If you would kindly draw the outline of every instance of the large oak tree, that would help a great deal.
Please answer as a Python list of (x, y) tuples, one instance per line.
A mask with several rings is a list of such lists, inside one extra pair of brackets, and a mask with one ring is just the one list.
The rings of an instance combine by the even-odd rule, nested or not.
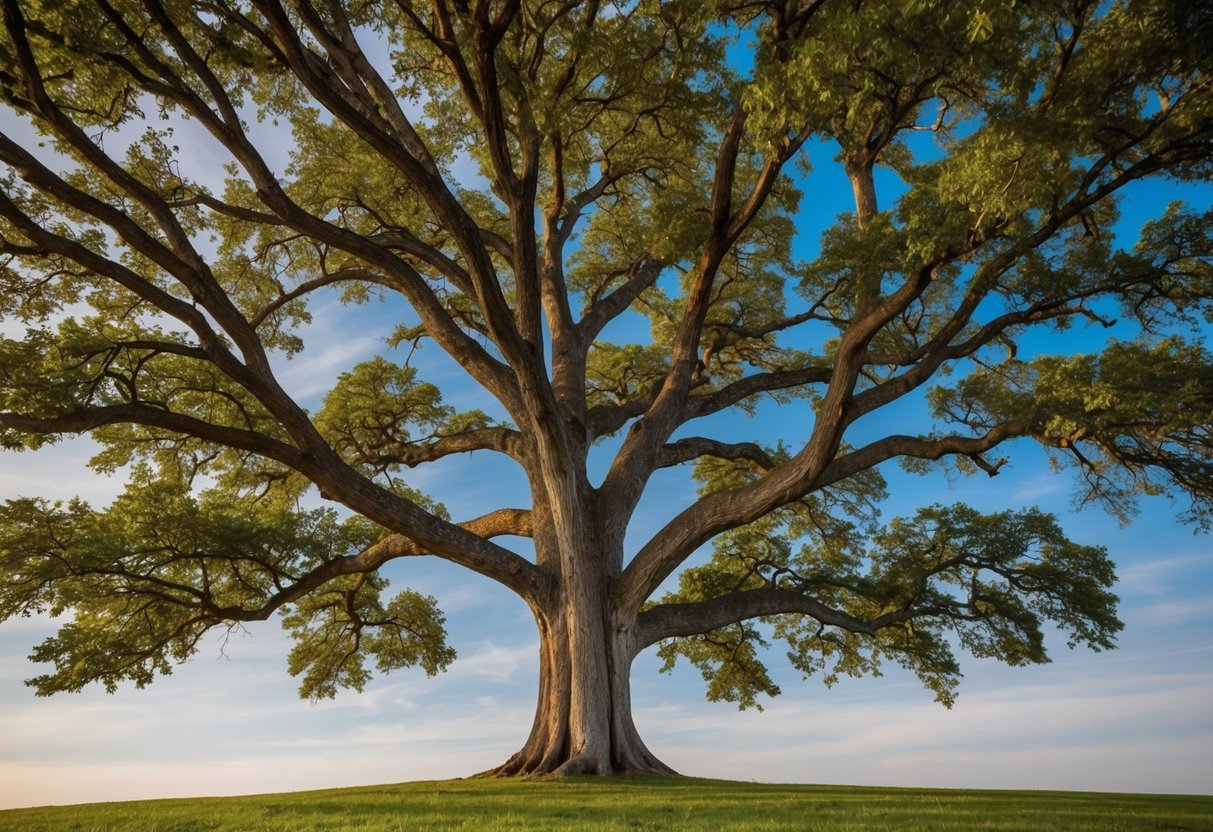
[[(16, 450), (87, 432), (100, 443), (97, 468), (130, 472), (128, 489), (109, 507), (12, 499), (0, 511), (0, 615), (68, 615), (32, 657), (54, 668), (30, 682), (41, 693), (149, 680), (192, 654), (209, 629), (280, 615), (296, 640), (289, 667), (310, 697), (365, 683), (368, 664), (439, 671), (453, 660), (435, 600), (383, 578), (384, 564), (418, 556), (439, 557), (505, 585), (529, 605), (540, 633), (539, 706), (529, 740), (499, 773), (663, 771), (630, 718), (629, 666), (646, 646), (701, 668), (713, 697), (748, 704), (774, 689), (761, 647), (778, 638), (805, 674), (865, 674), (887, 660), (909, 667), (947, 704), (959, 679), (955, 648), (1017, 664), (1045, 661), (1044, 624), (1099, 650), (1119, 631), (1107, 552), (1068, 540), (1050, 514), (934, 506), (881, 526), (884, 462), (997, 474), (1007, 445), (1035, 442), (1077, 473), (1081, 497), (1125, 514), (1139, 492), (1181, 494), (1189, 521), (1207, 523), (1213, 503), (1213, 365), (1199, 335), (1213, 314), (1213, 217), (1176, 203), (1146, 225), (1132, 248), (1113, 235), (1119, 197), (1141, 179), (1207, 181), (1213, 168), (1212, 12), (1187, 0), (855, 0), (297, 0), (3, 0), (0, 93), (7, 108), (0, 143), (0, 442)], [(310, 301), (334, 296), (396, 316), (395, 349), (350, 368), (310, 411), (280, 383), (281, 356), (299, 352)], [(456, 517), (411, 484), (413, 471), (468, 452), (509, 458), (530, 487), (483, 517)], [(700, 491), (637, 546), (624, 538), (655, 471), (682, 465)], [(443, 350), (484, 393), (484, 410), (458, 411), (410, 362), (416, 347)], [(1055, 354), (1035, 335), (1112, 321), (1133, 321), (1135, 334), (1090, 354)], [(831, 168), (849, 179), (853, 209), (829, 220), (818, 251), (802, 263), (799, 226), (818, 222)], [(736, 441), (746, 423), (724, 416), (787, 404), (787, 434)], [(227, 166), (200, 176), (173, 136), (185, 123)], [(923, 412), (910, 430), (879, 412)], [(36, 126), (42, 145), (20, 141), (19, 122)]]

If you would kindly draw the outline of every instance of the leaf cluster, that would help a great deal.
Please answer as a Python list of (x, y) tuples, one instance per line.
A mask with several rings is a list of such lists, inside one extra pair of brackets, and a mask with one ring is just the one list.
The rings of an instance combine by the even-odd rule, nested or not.
[(430, 677), (446, 669), (456, 657), (455, 651), (445, 643), (444, 617), (438, 609), (434, 598), (407, 589), (398, 593), (385, 604), (380, 597), (388, 582), (378, 576), (364, 574), (330, 582), (324, 588), (305, 596), (283, 619), (283, 626), (291, 632), (296, 643), (289, 655), (288, 669), (293, 676), (301, 676), (300, 695), (314, 701), (335, 696), (339, 688), (363, 689), (370, 676), (365, 663), (372, 656), (379, 671), (384, 672), (420, 665)]
[(1122, 625), (1116, 616), (1113, 567), (1104, 548), (1079, 545), (1065, 538), (1054, 517), (1036, 509), (983, 514), (960, 505), (927, 507), (865, 535), (850, 527), (844, 535), (811, 537), (799, 547), (768, 518), (724, 536), (707, 565), (684, 571), (678, 590), (661, 603), (684, 603), (788, 589), (814, 602), (819, 613), (769, 615), (696, 636), (667, 640), (658, 648), (668, 670), (681, 657), (703, 672), (711, 698), (735, 701), (742, 707), (757, 706), (759, 694), (775, 695), (780, 691), (756, 652), (771, 640), (786, 642), (790, 664), (807, 676), (818, 674), (831, 686), (842, 676), (877, 674), (882, 663), (890, 660), (912, 670), (945, 706), (953, 703), (960, 675), (954, 648), (1014, 665), (1048, 662), (1044, 626), (1053, 625), (1068, 634), (1068, 644), (1110, 650)]
[(235, 501), (219, 488), (194, 495), (182, 483), (155, 478), (142, 469), (120, 497), (102, 511), (76, 500), (66, 504), (33, 499), (8, 500), (0, 509), (0, 619), (38, 614), (65, 618), (56, 634), (37, 646), (30, 657), (55, 668), (28, 682), (40, 695), (77, 690), (96, 682), (112, 692), (125, 680), (142, 687), (195, 653), (209, 631), (267, 617), (297, 596), (302, 583), (313, 579), (320, 589), (298, 600), (283, 622), (298, 640), (289, 662), (293, 673), (306, 672), (301, 692), (309, 697), (331, 695), (336, 684), (361, 684), (367, 674), (358, 668), (364, 653), (375, 656), (381, 670), (420, 665), (432, 674), (453, 660), (433, 599), (405, 590), (385, 605), (377, 601), (386, 581), (361, 574), (316, 581), (312, 576), (375, 542), (383, 532), (358, 517), (341, 521), (332, 510), (297, 511), (271, 500)]
[(1190, 497), (1186, 518), (1207, 526), (1213, 501), (1213, 448), (1208, 427), (1213, 423), (1213, 378), (1208, 371), (1210, 356), (1203, 346), (1172, 337), (1153, 344), (1137, 342), (1112, 343), (1102, 354), (1064, 358), (1048, 356), (1028, 361), (1014, 361), (969, 375), (953, 387), (936, 387), (930, 398), (938, 418), (980, 429), (1011, 420), (1024, 425), (1027, 432), (1054, 451), (1054, 461), (1076, 467), (1081, 476), (1080, 500), (1102, 503), (1123, 519), (1131, 515), (1137, 495), (1159, 494), (1168, 486)]

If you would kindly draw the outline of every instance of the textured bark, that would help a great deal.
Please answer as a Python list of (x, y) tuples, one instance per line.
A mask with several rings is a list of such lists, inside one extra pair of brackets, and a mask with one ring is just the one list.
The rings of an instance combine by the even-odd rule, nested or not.
[(632, 719), (630, 691), (630, 669), (636, 646), (630, 630), (611, 633), (609, 626), (596, 627), (586, 622), (605, 623), (605, 597), (594, 598), (598, 612), (578, 606), (585, 601), (571, 601), (561, 604), (554, 617), (541, 612), (536, 615), (540, 636), (540, 677), (536, 714), (529, 736), (522, 748), (503, 764), (487, 773), (499, 776), (529, 775), (626, 774), (675, 774), (673, 770), (658, 759), (643, 743)]
[(641, 739), (631, 716), (630, 677), (631, 662), (642, 645), (636, 637), (635, 617), (620, 618), (610, 595), (610, 579), (619, 573), (622, 563), (622, 537), (600, 523), (592, 500), (584, 497), (588, 484), (556, 480), (538, 497), (548, 508), (536, 518), (534, 538), (539, 566), (553, 577), (554, 589), (532, 604), (540, 639), (540, 679), (535, 718), (526, 744), (508, 760), (490, 773), (498, 775), (543, 775), (675, 773), (648, 750)]

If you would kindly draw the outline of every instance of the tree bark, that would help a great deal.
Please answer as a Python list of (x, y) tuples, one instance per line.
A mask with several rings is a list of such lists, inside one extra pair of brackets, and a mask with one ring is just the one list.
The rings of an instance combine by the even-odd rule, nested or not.
[(540, 636), (540, 675), (537, 708), (530, 734), (523, 747), (502, 765), (485, 773), (498, 776), (595, 774), (599, 775), (676, 774), (645, 746), (634, 723), (631, 710), (630, 669), (636, 650), (632, 629), (611, 631), (605, 591), (596, 598), (571, 596), (558, 606), (554, 616), (543, 612), (535, 613)]
[(536, 713), (530, 734), (522, 749), (488, 775), (671, 774), (676, 773), (653, 755), (640, 738), (631, 714), (630, 671), (633, 658), (643, 646), (636, 637), (635, 616), (620, 619), (609, 592), (610, 578), (621, 569), (622, 539), (597, 526), (594, 511), (585, 509), (596, 502), (585, 498), (574, 507), (572, 490), (549, 486), (549, 501), (566, 509), (540, 513), (534, 535), (538, 560), (555, 578), (556, 590), (531, 604), (540, 637), (540, 673)]

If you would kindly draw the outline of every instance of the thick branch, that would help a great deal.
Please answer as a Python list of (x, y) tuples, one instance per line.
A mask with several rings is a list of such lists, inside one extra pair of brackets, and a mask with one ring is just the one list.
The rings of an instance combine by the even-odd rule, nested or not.
[(401, 464), (411, 468), (423, 463), (430, 462), (455, 454), (484, 450), (491, 450), (503, 453), (518, 461), (523, 459), (523, 443), (521, 435), (512, 429), (501, 427), (491, 427), (459, 434), (438, 437), (432, 440), (405, 445), (377, 455), (372, 459), (363, 460), (376, 464)]
[(653, 285), (667, 264), (663, 259), (654, 257), (645, 257), (635, 264), (628, 279), (608, 295), (591, 303), (577, 326), (580, 336), (586, 344), (590, 343), (608, 323), (621, 314), (647, 289)]
[(704, 323), (711, 304), (712, 289), (717, 272), (735, 237), (730, 238), (731, 203), (737, 162), (747, 117), (744, 108), (737, 105), (720, 143), (709, 207), (709, 229), (685, 297), (685, 308), (671, 345), (669, 369), (639, 427), (628, 434), (601, 487), (604, 501), (616, 511), (627, 513), (638, 500), (651, 473), (659, 450), (678, 426), (681, 407), (691, 386), (699, 357), (699, 346)]
[(273, 459), (295, 469), (302, 468), (304, 458), (299, 450), (278, 440), (253, 431), (216, 425), (191, 417), (142, 404), (125, 404), (83, 409), (71, 414), (48, 418), (39, 418), (10, 413), (0, 413), (0, 428), (43, 436), (84, 433), (107, 425), (124, 424), (135, 424), (158, 428)]
[[(480, 228), (462, 208), (443, 181), (405, 149), (385, 123), (348, 102), (342, 93), (345, 86), (321, 58), (301, 42), (284, 9), (272, 0), (261, 0), (256, 4), (271, 25), (265, 43), (323, 105), (410, 180), (442, 226), (451, 233), (467, 261), (474, 297), (489, 323), (490, 334), (501, 350), (512, 359), (527, 354), (512, 326), (512, 315), (502, 293)], [(289, 226), (405, 278), (409, 300), (437, 342), (518, 417), (522, 415), (517, 392), (504, 367), (457, 327), (423, 279), (386, 249), (360, 235), (354, 234), (304, 212), (289, 198), (243, 134), (236, 134), (216, 123), (205, 106), (191, 100), (191, 111), (232, 151), (252, 177), (261, 197)]]
[(759, 589), (734, 592), (720, 597), (698, 602), (661, 604), (640, 613), (636, 626), (638, 650), (664, 639), (696, 635), (759, 616), (795, 613), (805, 614), (823, 623), (857, 633), (872, 634), (880, 627), (895, 623), (896, 617), (883, 616), (873, 621), (862, 620), (835, 609), (799, 592), (781, 587), (769, 586)]
[(422, 241), (404, 229), (394, 228), (376, 235), (372, 239), (386, 248), (397, 249), (414, 257), (435, 269), (439, 275), (448, 279), (463, 293), (470, 296), (473, 291), (471, 277), (461, 265), (438, 249)]
[(899, 455), (928, 459), (938, 459), (946, 455), (976, 456), (1013, 437), (1027, 435), (1029, 428), (1017, 422), (1008, 422), (977, 438), (952, 436), (935, 439), (905, 436), (889, 437), (829, 461), (806, 480), (803, 462), (795, 458), (753, 484), (711, 493), (703, 497), (678, 515), (644, 545), (621, 575), (614, 582), (612, 593), (618, 604), (626, 610), (637, 610), (666, 578), (698, 547), (720, 533), (753, 521), (779, 506)]
[[(5, 21), (35, 113), (63, 140), (78, 152), (94, 170), (146, 209), (164, 236), (166, 243), (161, 243), (117, 209), (91, 198), (89, 213), (103, 220), (144, 256), (178, 280), (234, 340), (251, 371), (262, 379), (270, 378), (268, 359), (259, 338), (212, 274), (166, 199), (149, 186), (143, 183), (107, 155), (51, 98), (43, 82), (42, 73), (26, 38), (24, 16), (14, 3), (5, 3)], [(56, 195), (69, 204), (81, 202), (82, 192), (68, 186), (59, 177), (49, 177), (42, 173), (37, 175), (44, 183), (56, 186)], [(18, 165), (27, 175), (35, 171), (26, 153)]]
[(644, 389), (639, 397), (623, 403), (596, 406), (587, 413), (587, 430), (590, 439), (612, 435), (630, 420), (643, 414), (649, 409), (658, 392), (656, 387), (652, 386)]
[(783, 370), (746, 376), (714, 392), (688, 397), (685, 408), (686, 419), (697, 418), (721, 411), (750, 397), (763, 393), (829, 382), (833, 368), (825, 367), (805, 367), (797, 369)]
[[(1031, 427), (1019, 421), (1009, 421), (992, 428), (983, 435), (969, 437), (957, 435), (937, 437), (920, 437), (905, 435), (890, 435), (838, 457), (825, 468), (815, 484), (819, 487), (825, 487), (893, 458), (902, 457), (935, 461), (946, 456), (962, 456), (975, 459), (1007, 440), (1031, 435)], [(978, 465), (992, 475), (997, 472), (997, 465)]]
[[(402, 535), (392, 534), (356, 555), (338, 558), (321, 565), (278, 592), (257, 608), (206, 606), (205, 611), (219, 620), (234, 621), (264, 620), (281, 607), (306, 595), (331, 580), (340, 576), (374, 572), (389, 561), (398, 558), (431, 554), (414, 541)], [(505, 535), (530, 536), (530, 512), (519, 509), (503, 509), (460, 524), (461, 529), (483, 538)], [(519, 582), (523, 576), (527, 576), (531, 591), (538, 590), (542, 583), (534, 574), (533, 566), (511, 552), (512, 557), (502, 558), (491, 573), (485, 569), (485, 564), (479, 560), (455, 561), (510, 586)]]
[(761, 447), (754, 443), (727, 443), (703, 437), (688, 437), (666, 445), (660, 452), (657, 462), (657, 467), (669, 467), (708, 456), (732, 460), (745, 460), (754, 464), (758, 470), (764, 473), (775, 467), (775, 463)]
[[(27, 215), (5, 193), (0, 193), (0, 216), (8, 220), (38, 247), (41, 252), (62, 256), (100, 276), (113, 281), (159, 310), (183, 322), (195, 333), (211, 360), (237, 381), (249, 380), (237, 358), (228, 351), (204, 315), (194, 306), (161, 289), (124, 265), (109, 259), (72, 240), (49, 231), (43, 225)], [(134, 247), (142, 253), (144, 245), (155, 249), (160, 247), (120, 211), (88, 195), (74, 189), (4, 135), (0, 133), (0, 159), (21, 171), (27, 181), (70, 206), (96, 217), (124, 235), (129, 234), (137, 243)]]

